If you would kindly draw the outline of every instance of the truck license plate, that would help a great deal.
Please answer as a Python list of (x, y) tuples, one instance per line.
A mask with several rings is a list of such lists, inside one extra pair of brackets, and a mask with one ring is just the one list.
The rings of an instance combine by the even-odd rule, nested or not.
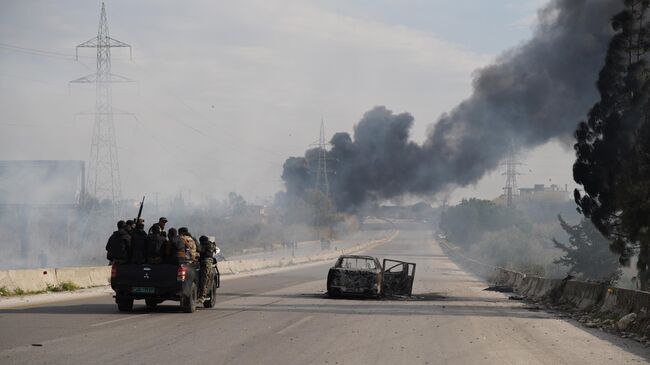
[(154, 294), (155, 292), (155, 288), (151, 287), (132, 287), (132, 292), (135, 293), (150, 294)]

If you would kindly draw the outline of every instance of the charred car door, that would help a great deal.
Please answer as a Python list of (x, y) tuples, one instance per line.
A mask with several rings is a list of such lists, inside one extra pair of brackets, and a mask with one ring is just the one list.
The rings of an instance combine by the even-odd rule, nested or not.
[(385, 296), (411, 296), (416, 264), (396, 260), (384, 259), (383, 262), (383, 268), (381, 282), (381, 293)]

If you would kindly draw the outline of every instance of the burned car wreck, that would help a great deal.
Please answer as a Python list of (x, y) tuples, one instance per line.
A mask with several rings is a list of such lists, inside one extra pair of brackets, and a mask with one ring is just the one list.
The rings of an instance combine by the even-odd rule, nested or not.
[(411, 296), (416, 264), (396, 260), (384, 259), (382, 265), (377, 258), (371, 256), (355, 255), (342, 255), (337, 260), (335, 264), (328, 272), (327, 285), (327, 294), (331, 297), (356, 296), (371, 297)]

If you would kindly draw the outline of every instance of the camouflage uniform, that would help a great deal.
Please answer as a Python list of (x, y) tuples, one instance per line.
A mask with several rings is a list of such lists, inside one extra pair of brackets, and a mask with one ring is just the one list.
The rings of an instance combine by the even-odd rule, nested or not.
[(197, 246), (195, 240), (189, 235), (183, 235), (181, 236), (181, 240), (183, 243), (185, 248), (186, 254), (186, 259), (189, 261), (195, 261), (199, 258), (199, 254), (197, 250)]
[(216, 250), (216, 244), (210, 241), (205, 235), (200, 238), (200, 265), (199, 288), (199, 297), (206, 297), (211, 289), (213, 281), (212, 271), (214, 260), (213, 256)]

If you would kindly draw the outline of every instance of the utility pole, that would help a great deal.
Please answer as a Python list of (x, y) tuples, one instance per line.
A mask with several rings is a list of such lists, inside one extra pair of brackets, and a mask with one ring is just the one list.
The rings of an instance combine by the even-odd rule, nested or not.
[(522, 165), (517, 160), (515, 153), (514, 145), (512, 145), (505, 163), (501, 164), (506, 166), (506, 172), (502, 173), (502, 177), (504, 174), (506, 177), (506, 184), (504, 188), (503, 188), (506, 199), (506, 206), (510, 208), (514, 207), (516, 203), (515, 201), (518, 194), (517, 182), (516, 177), (521, 174), (517, 172), (517, 165)]
[(114, 219), (120, 215), (120, 205), (122, 197), (120, 173), (114, 123), (113, 122), (112, 91), (112, 82), (132, 82), (133, 80), (111, 73), (111, 56), (110, 49), (114, 47), (129, 48), (131, 53), (131, 46), (123, 42), (110, 38), (104, 2), (102, 5), (99, 26), (97, 36), (75, 47), (78, 55), (78, 48), (96, 48), (96, 73), (71, 81), (71, 83), (94, 83), (96, 87), (96, 96), (93, 131), (86, 181), (87, 185), (86, 192), (100, 201), (107, 199), (111, 201)]

